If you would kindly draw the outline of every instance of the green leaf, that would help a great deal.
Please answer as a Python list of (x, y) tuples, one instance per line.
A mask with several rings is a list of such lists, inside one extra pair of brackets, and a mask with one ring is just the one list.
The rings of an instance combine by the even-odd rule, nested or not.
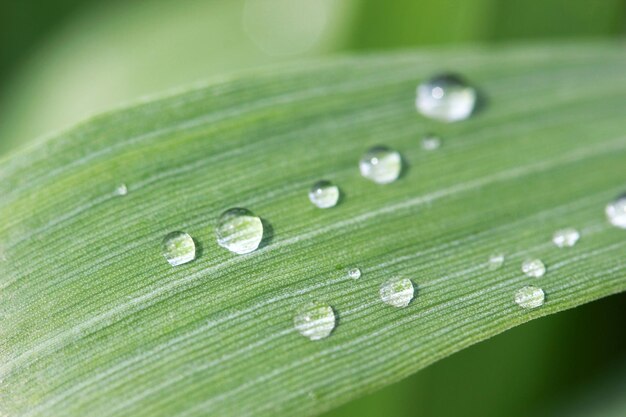
[[(626, 61), (622, 45), (594, 43), (583, 45), (454, 50), (338, 59), (249, 76), (109, 113), (13, 154), (0, 165), (0, 381), (0, 416), (246, 416), (313, 415), (411, 374), (437, 360), (521, 323), (625, 290), (624, 232), (607, 225), (604, 205), (624, 190)], [(471, 120), (446, 126), (426, 120), (417, 114), (413, 104), (416, 84), (441, 70), (459, 71), (478, 86), (487, 101)], [(244, 206), (263, 218), (266, 232), (263, 247), (249, 255), (237, 256), (218, 246), (213, 228), (221, 211)], [(379, 143), (400, 150), (407, 166), (399, 181), (382, 187), (360, 177), (356, 164), (363, 151)], [(293, 330), (293, 312), (312, 299), (332, 305), (339, 323), (329, 338), (312, 342)], [(200, 249), (196, 261), (173, 268), (161, 256), (162, 237), (178, 229), (193, 235)], [(379, 285), (395, 276), (410, 278), (417, 287), (417, 297), (405, 308), (393, 308), (379, 301)], [(321, 211), (308, 201), (307, 189), (319, 179), (329, 179), (341, 187), (344, 197), (336, 208)], [(545, 306), (523, 311), (512, 301), (515, 290), (530, 283), (546, 291)], [(551, 243), (552, 232), (563, 227), (577, 227), (582, 237), (576, 247), (560, 249)], [(527, 278), (519, 267), (528, 256), (541, 258), (548, 267), (544, 278)], [(431, 153), (420, 148), (420, 138), (429, 131), (442, 135), (443, 147)], [(504, 267), (490, 271), (486, 260), (494, 251), (506, 254)], [(347, 269), (356, 265), (364, 272), (358, 281), (347, 277)], [(127, 196), (115, 192), (120, 183), (128, 186)]]

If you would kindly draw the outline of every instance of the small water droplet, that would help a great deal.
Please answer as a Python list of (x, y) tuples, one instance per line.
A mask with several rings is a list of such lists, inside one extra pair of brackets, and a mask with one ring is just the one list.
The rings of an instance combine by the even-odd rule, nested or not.
[(567, 247), (573, 247), (577, 243), (580, 238), (580, 233), (576, 229), (572, 228), (567, 228), (565, 229), (558, 230), (554, 233), (552, 241), (555, 245), (560, 248)]
[(117, 186), (115, 190), (115, 194), (119, 196), (123, 196), (127, 195), (128, 191), (126, 184), (122, 183)]
[(422, 147), (424, 150), (431, 151), (439, 149), (441, 145), (441, 139), (438, 137), (434, 135), (428, 135), (422, 139)]
[(309, 198), (312, 203), (316, 206), (320, 208), (329, 208), (334, 207), (337, 203), (339, 199), (340, 193), (339, 188), (328, 181), (319, 181), (314, 184), (309, 191)]
[(505, 258), (504, 254), (498, 253), (494, 254), (492, 254), (489, 259), (489, 269), (492, 270), (496, 270), (498, 269), (504, 264)]
[(379, 184), (386, 184), (395, 181), (400, 175), (402, 167), (402, 159), (400, 154), (396, 151), (383, 146), (377, 146), (368, 150), (361, 158), (359, 162), (360, 171), (362, 176)]
[(237, 254), (247, 254), (257, 249), (263, 238), (263, 225), (261, 219), (253, 214), (248, 210), (244, 208), (233, 208), (224, 212), (220, 215), (216, 229), (217, 240), (219, 245)]
[(543, 276), (546, 272), (546, 268), (544, 264), (541, 260), (537, 259), (528, 259), (523, 262), (521, 268), (523, 273), (529, 277), (539, 278)]
[(606, 214), (609, 221), (612, 225), (619, 228), (626, 229), (626, 194), (620, 196), (616, 199), (608, 204), (605, 209)]
[(313, 341), (325, 338), (329, 336), (335, 326), (335, 315), (333, 309), (328, 305), (322, 302), (314, 301), (303, 305), (296, 313), (293, 320), (294, 326), (299, 333)]
[(462, 79), (455, 75), (446, 74), (440, 75), (420, 84), (417, 89), (416, 107), (421, 114), (427, 117), (447, 122), (453, 122), (467, 119), (474, 110), (477, 98), (477, 93), (475, 89), (469, 85)]
[(540, 288), (533, 286), (526, 286), (516, 291), (514, 299), (516, 304), (523, 308), (528, 309), (539, 307), (543, 305), (545, 299), (545, 295), (544, 291)]
[(348, 276), (353, 279), (359, 279), (361, 276), (361, 271), (360, 269), (355, 267), (348, 270)]
[(379, 292), (381, 300), (387, 304), (399, 308), (407, 306), (413, 298), (414, 294), (414, 286), (410, 279), (402, 278), (392, 278), (381, 285)]
[(173, 266), (177, 266), (191, 261), (195, 259), (195, 244), (191, 236), (185, 232), (175, 231), (165, 236), (162, 243), (162, 252), (167, 261)]

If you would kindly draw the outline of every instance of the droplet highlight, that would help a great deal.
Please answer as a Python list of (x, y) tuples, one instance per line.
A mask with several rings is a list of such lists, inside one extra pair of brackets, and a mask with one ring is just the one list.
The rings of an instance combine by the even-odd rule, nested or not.
[(444, 74), (435, 77), (427, 81), (420, 84), (417, 89), (416, 108), (423, 115), (430, 118), (446, 122), (453, 122), (467, 119), (473, 113), (477, 99), (477, 93), (476, 89), (466, 83), (463, 79), (456, 75), (448, 74)]
[(319, 208), (330, 208), (336, 206), (340, 196), (340, 192), (339, 188), (330, 182), (323, 180), (315, 183), (309, 190), (309, 198), (312, 203)]
[(525, 309), (530, 309), (539, 307), (543, 305), (545, 300), (545, 293), (541, 288), (533, 286), (526, 286), (516, 291), (514, 298), (516, 304)]
[(313, 341), (322, 339), (328, 337), (333, 330), (336, 323), (335, 314), (332, 308), (327, 304), (317, 301), (313, 301), (302, 306), (296, 313), (293, 320), (294, 326), (299, 333)]
[(400, 175), (402, 167), (402, 159), (400, 154), (396, 151), (383, 146), (377, 146), (368, 150), (361, 158), (359, 162), (359, 168), (362, 176), (379, 184), (387, 184), (395, 181)]
[(490, 271), (491, 270), (496, 270), (500, 268), (504, 264), (505, 258), (504, 254), (500, 253), (495, 253), (497, 254), (492, 254), (489, 258), (488, 263)]
[(422, 139), (422, 143), (421, 144), (423, 149), (427, 151), (433, 151), (439, 149), (441, 146), (441, 140), (438, 136), (432, 135), (428, 135)]
[(171, 266), (176, 266), (187, 263), (195, 259), (196, 253), (195, 243), (192, 237), (187, 233), (179, 231), (175, 231), (165, 236), (162, 243), (162, 254)]
[(258, 248), (263, 238), (263, 225), (261, 219), (245, 208), (233, 208), (221, 213), (215, 230), (218, 244), (232, 252), (239, 254), (246, 254), (252, 252)]
[(355, 267), (356, 268), (350, 268), (348, 271), (348, 276), (353, 279), (359, 279), (361, 276), (361, 271), (360, 269)]
[(560, 248), (569, 247), (573, 247), (577, 243), (580, 238), (580, 234), (577, 229), (571, 228), (567, 228), (565, 229), (557, 230), (554, 234), (552, 240), (555, 245)]
[(521, 267), (522, 271), (526, 276), (536, 278), (542, 277), (545, 274), (546, 270), (545, 264), (541, 260), (537, 259), (528, 259), (523, 262)]
[(617, 198), (606, 206), (605, 211), (608, 221), (614, 226), (622, 229), (626, 229), (626, 193)]
[(406, 307), (410, 303), (414, 296), (414, 286), (410, 279), (403, 278), (395, 278), (387, 281), (380, 286), (379, 294), (382, 301), (389, 305), (400, 308)]

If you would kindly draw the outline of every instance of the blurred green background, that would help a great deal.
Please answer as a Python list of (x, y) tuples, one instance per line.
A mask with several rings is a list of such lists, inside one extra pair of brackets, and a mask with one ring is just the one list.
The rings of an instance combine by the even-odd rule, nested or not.
[[(55, 133), (93, 114), (154, 94), (171, 91), (259, 67), (341, 53), (474, 44), (502, 44), (506, 42), (570, 41), (608, 38), (622, 40), (626, 31), (626, 0), (202, 0), (97, 1), (93, 0), (2, 0), (0, 16), (0, 155), (43, 135)], [(626, 416), (626, 295), (620, 295), (524, 325), (437, 363), (413, 377), (330, 412), (326, 417), (415, 416)]]

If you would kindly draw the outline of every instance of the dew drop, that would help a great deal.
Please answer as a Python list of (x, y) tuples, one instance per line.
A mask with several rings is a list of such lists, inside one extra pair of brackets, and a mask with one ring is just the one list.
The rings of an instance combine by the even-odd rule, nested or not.
[(528, 259), (523, 262), (521, 267), (522, 271), (526, 276), (531, 277), (538, 278), (543, 276), (546, 272), (546, 268), (544, 264), (541, 260), (537, 259)]
[(128, 191), (126, 184), (122, 183), (117, 186), (115, 190), (115, 195), (122, 196), (123, 196), (127, 195)]
[(567, 247), (573, 247), (577, 243), (580, 238), (580, 233), (576, 229), (572, 228), (567, 228), (565, 229), (558, 230), (554, 233), (552, 241), (555, 245), (560, 248)]
[(246, 254), (252, 252), (257, 249), (263, 238), (263, 225), (261, 219), (245, 208), (232, 208), (222, 213), (219, 218), (215, 231), (216, 231), (217, 239), (219, 245), (237, 254)]
[(414, 294), (414, 286), (410, 279), (403, 278), (395, 278), (387, 281), (381, 285), (379, 292), (381, 300), (387, 304), (399, 308), (407, 306), (413, 298)]
[(536, 308), (544, 305), (545, 295), (544, 291), (540, 288), (533, 286), (526, 286), (516, 291), (514, 299), (516, 304), (523, 308), (528, 309)]
[(194, 240), (189, 234), (179, 231), (175, 231), (165, 236), (162, 243), (162, 251), (163, 255), (172, 266), (176, 266), (187, 263), (195, 259), (196, 252)]
[(475, 107), (477, 96), (476, 90), (459, 77), (455, 75), (448, 74), (440, 75), (420, 84), (417, 89), (416, 107), (421, 114), (427, 117), (438, 120), (448, 122), (453, 122), (467, 119), (472, 113)]
[(431, 151), (439, 149), (441, 145), (441, 140), (438, 136), (432, 135), (428, 135), (422, 139), (422, 148), (427, 151)]
[(498, 269), (504, 264), (505, 258), (504, 254), (498, 253), (494, 254), (492, 254), (489, 259), (489, 269), (492, 270), (496, 270)]
[(383, 146), (377, 146), (368, 150), (361, 158), (359, 162), (360, 171), (362, 176), (379, 184), (386, 184), (395, 181), (400, 175), (402, 167), (402, 159), (400, 154), (396, 151)]
[(309, 198), (312, 203), (316, 206), (320, 208), (329, 208), (334, 207), (337, 203), (339, 199), (340, 193), (339, 188), (328, 181), (319, 181), (314, 184), (309, 191)]
[(614, 226), (619, 228), (626, 229), (626, 194), (620, 196), (616, 199), (608, 204), (605, 209), (605, 212), (610, 223)]
[(353, 279), (359, 279), (361, 276), (361, 271), (360, 269), (355, 267), (348, 270), (348, 276)]
[(325, 338), (329, 336), (335, 326), (335, 315), (333, 309), (328, 305), (322, 302), (314, 301), (303, 305), (296, 313), (293, 320), (294, 326), (299, 333), (313, 341)]

